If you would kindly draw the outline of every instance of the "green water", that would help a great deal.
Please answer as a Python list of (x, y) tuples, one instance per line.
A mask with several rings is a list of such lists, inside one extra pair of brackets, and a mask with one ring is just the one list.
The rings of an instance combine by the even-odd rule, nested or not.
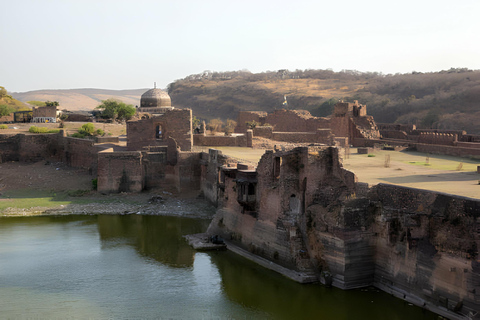
[(206, 253), (194, 252), (181, 236), (205, 231), (210, 221), (175, 217), (138, 215), (122, 216), (98, 216), (67, 216), (12, 218), (0, 218), (0, 319), (7, 319), (237, 319), (436, 319), (435, 315), (375, 289), (344, 291), (319, 285), (301, 285), (226, 251)]

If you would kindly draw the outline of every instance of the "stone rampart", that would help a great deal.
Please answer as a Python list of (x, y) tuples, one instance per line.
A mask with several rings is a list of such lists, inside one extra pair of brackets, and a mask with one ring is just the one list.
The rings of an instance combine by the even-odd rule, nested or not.
[(28, 134), (6, 135), (0, 135), (1, 155), (2, 161), (16, 161), (33, 162), (45, 160), (62, 161), (71, 167), (86, 168), (94, 175), (96, 174), (97, 164), (97, 154), (98, 150), (95, 146), (93, 140), (73, 138), (64, 136), (64, 132), (62, 131), (58, 134)]
[(416, 151), (427, 153), (435, 154), (448, 155), (460, 157), (476, 157), (476, 158), (480, 157), (480, 148), (467, 148), (456, 146), (437, 145), (425, 144), (415, 144)]
[(273, 127), (271, 126), (255, 126), (257, 127), (253, 128), (253, 135), (256, 137), (262, 137), (268, 139), (272, 139), (273, 131)]
[(405, 131), (387, 130), (380, 130), (380, 134), (381, 134), (383, 138), (390, 139), (402, 139), (406, 140), (408, 137), (407, 133)]
[(340, 167), (337, 150), (333, 148), (310, 147), (281, 152), (266, 151), (256, 169), (213, 165), (209, 174), (210, 161), (218, 161), (218, 153), (203, 157), (202, 186), (209, 185), (209, 193), (217, 197), (218, 210), (208, 230), (209, 234), (217, 234), (246, 250), (284, 267), (313, 275), (322, 281), (332, 281), (335, 286), (345, 289), (374, 285), (388, 292), (420, 305), (431, 307), (449, 317), (460, 318), (480, 308), (480, 264), (478, 253), (480, 245), (480, 200), (471, 199), (428, 191), (382, 184), (369, 189), (355, 182), (356, 176)]
[(225, 136), (209, 135), (197, 134), (193, 136), (194, 146), (213, 146), (211, 147), (220, 146), (230, 146), (243, 147), (247, 147), (247, 138), (246, 134), (239, 135), (235, 134), (230, 136)]
[(480, 310), (480, 267), (478, 249), (480, 245), (479, 223), (480, 213), (480, 201), (473, 199), (417, 189), (380, 184), (371, 189), (369, 197), (371, 202), (377, 209), (375, 221), (371, 229), (374, 233), (372, 239), (375, 246), (375, 286), (398, 296), (407, 295), (425, 303), (439, 306), (466, 315), (473, 310)]
[(63, 149), (63, 161), (67, 164), (72, 167), (76, 167), (88, 169), (94, 176), (96, 174), (97, 166), (97, 156), (98, 150), (95, 146), (94, 141), (89, 139), (82, 139), (70, 137), (62, 137)]
[(333, 138), (334, 138), (329, 129), (320, 129), (315, 132), (272, 132), (272, 135), (271, 139), (277, 141), (287, 142), (294, 143), (320, 143), (329, 145), (333, 145)]
[(124, 192), (139, 192), (143, 190), (144, 186), (144, 175), (142, 161), (142, 153), (137, 151), (131, 152), (102, 152), (98, 153), (98, 173), (97, 188), (100, 193)]
[(429, 144), (448, 145), (452, 145), (450, 146), (456, 145), (457, 139), (458, 141), (457, 134), (444, 133), (426, 132), (421, 132), (418, 139), (418, 143)]

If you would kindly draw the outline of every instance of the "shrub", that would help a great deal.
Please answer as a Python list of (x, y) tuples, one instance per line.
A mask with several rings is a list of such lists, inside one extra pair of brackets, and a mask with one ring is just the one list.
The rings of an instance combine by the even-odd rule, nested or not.
[(225, 127), (224, 128), (225, 135), (231, 135), (234, 131), (235, 128), (237, 124), (237, 122), (233, 120), (229, 119), (227, 119), (227, 123)]
[(222, 120), (219, 118), (215, 119), (213, 119), (208, 123), (207, 128), (213, 133), (217, 132), (222, 130), (224, 124)]
[(375, 154), (368, 154), (367, 157), (375, 157)]
[(0, 129), (8, 129), (8, 126), (4, 124), (1, 124), (0, 127)]
[(82, 126), (78, 131), (79, 133), (84, 135), (85, 136), (89, 136), (94, 134), (95, 130), (94, 125), (91, 123), (87, 123), (83, 125)]
[(98, 183), (98, 179), (96, 178), (94, 179), (92, 179), (92, 186), (93, 190), (97, 190)]
[(71, 137), (80, 138), (85, 138), (85, 135), (81, 133), (78, 132), (73, 134), (72, 133)]
[(29, 132), (32, 133), (58, 133), (61, 131), (58, 129), (50, 129), (46, 127), (40, 127), (32, 126), (29, 128)]
[(247, 129), (254, 129), (255, 127), (260, 125), (260, 123), (259, 123), (254, 120), (250, 121), (247, 121), (246, 123)]

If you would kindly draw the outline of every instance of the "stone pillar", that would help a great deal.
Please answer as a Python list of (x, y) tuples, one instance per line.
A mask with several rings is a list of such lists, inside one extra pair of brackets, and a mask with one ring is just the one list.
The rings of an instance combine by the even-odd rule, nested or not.
[(248, 129), (246, 133), (247, 139), (247, 147), (253, 147), (253, 131), (250, 129)]

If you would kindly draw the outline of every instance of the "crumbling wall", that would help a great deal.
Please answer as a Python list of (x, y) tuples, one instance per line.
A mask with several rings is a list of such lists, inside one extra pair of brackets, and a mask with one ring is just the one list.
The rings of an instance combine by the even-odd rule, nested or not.
[(458, 146), (435, 145), (427, 144), (423, 144), (417, 143), (419, 144), (414, 144), (415, 149), (420, 152), (428, 153), (433, 154), (439, 154), (455, 156), (460, 157), (480, 157), (480, 148), (466, 148)]
[(174, 167), (174, 171), (177, 190), (185, 192), (188, 191), (196, 190), (196, 191), (200, 190), (200, 185), (201, 167), (200, 165), (201, 153), (197, 152), (179, 152), (177, 155), (177, 162)]
[(408, 136), (406, 132), (405, 131), (395, 130), (380, 130), (380, 134), (381, 134), (383, 138), (390, 139), (400, 139), (407, 140), (408, 138)]
[(104, 193), (133, 192), (139, 192), (143, 190), (144, 186), (144, 175), (142, 161), (142, 156), (141, 152), (134, 151), (132, 152), (102, 152), (98, 153), (98, 173), (97, 188), (99, 192)]
[(279, 110), (276, 110), (272, 113), (268, 114), (265, 119), (265, 123), (272, 125), (275, 131), (280, 132), (314, 132), (320, 128), (329, 128), (329, 119), (323, 118), (313, 117), (308, 111), (304, 110), (288, 110), (283, 109)]
[(419, 136), (418, 141), (419, 143), (428, 144), (450, 145), (456, 145), (456, 143), (458, 139), (456, 134), (441, 133), (427, 132), (422, 132)]
[(265, 122), (265, 117), (267, 116), (267, 112), (257, 111), (239, 111), (237, 117), (237, 125), (235, 129), (235, 133), (245, 133), (247, 129), (246, 122), (252, 122), (254, 121), (262, 126)]
[(82, 139), (70, 137), (63, 137), (62, 140), (63, 146), (62, 161), (68, 165), (72, 167), (76, 167), (88, 169), (95, 176), (97, 169), (97, 156), (98, 150), (95, 146), (93, 140), (87, 139)]
[(480, 244), (480, 201), (451, 195), (390, 185), (380, 184), (370, 189), (357, 183), (354, 175), (340, 166), (337, 148), (308, 147), (282, 152), (267, 151), (260, 161), (256, 170), (240, 167), (235, 169), (223, 167), (218, 175), (212, 174), (213, 179), (218, 179), (218, 210), (208, 229), (208, 234), (217, 234), (250, 252), (290, 269), (309, 273), (326, 282), (330, 280), (335, 286), (346, 289), (374, 285), (388, 292), (420, 305), (439, 306), (450, 316), (456, 312), (464, 316), (480, 308), (480, 267), (478, 251)]
[(480, 201), (462, 197), (428, 191), (383, 184), (372, 187), (369, 198), (380, 209), (373, 227), (375, 247), (375, 285), (383, 290), (399, 295), (414, 296), (426, 302), (466, 314), (471, 310), (480, 310), (480, 264), (478, 260), (478, 249), (480, 245), (479, 223), (480, 219)]
[(167, 147), (161, 147), (161, 149), (154, 152), (142, 152), (142, 159), (144, 179), (143, 184), (145, 189), (149, 189), (154, 188), (163, 187), (169, 184), (169, 181), (166, 180), (167, 164)]
[(193, 136), (194, 140), (194, 146), (230, 146), (243, 147), (247, 147), (247, 138), (246, 134), (238, 135), (225, 136), (209, 135), (197, 134)]

